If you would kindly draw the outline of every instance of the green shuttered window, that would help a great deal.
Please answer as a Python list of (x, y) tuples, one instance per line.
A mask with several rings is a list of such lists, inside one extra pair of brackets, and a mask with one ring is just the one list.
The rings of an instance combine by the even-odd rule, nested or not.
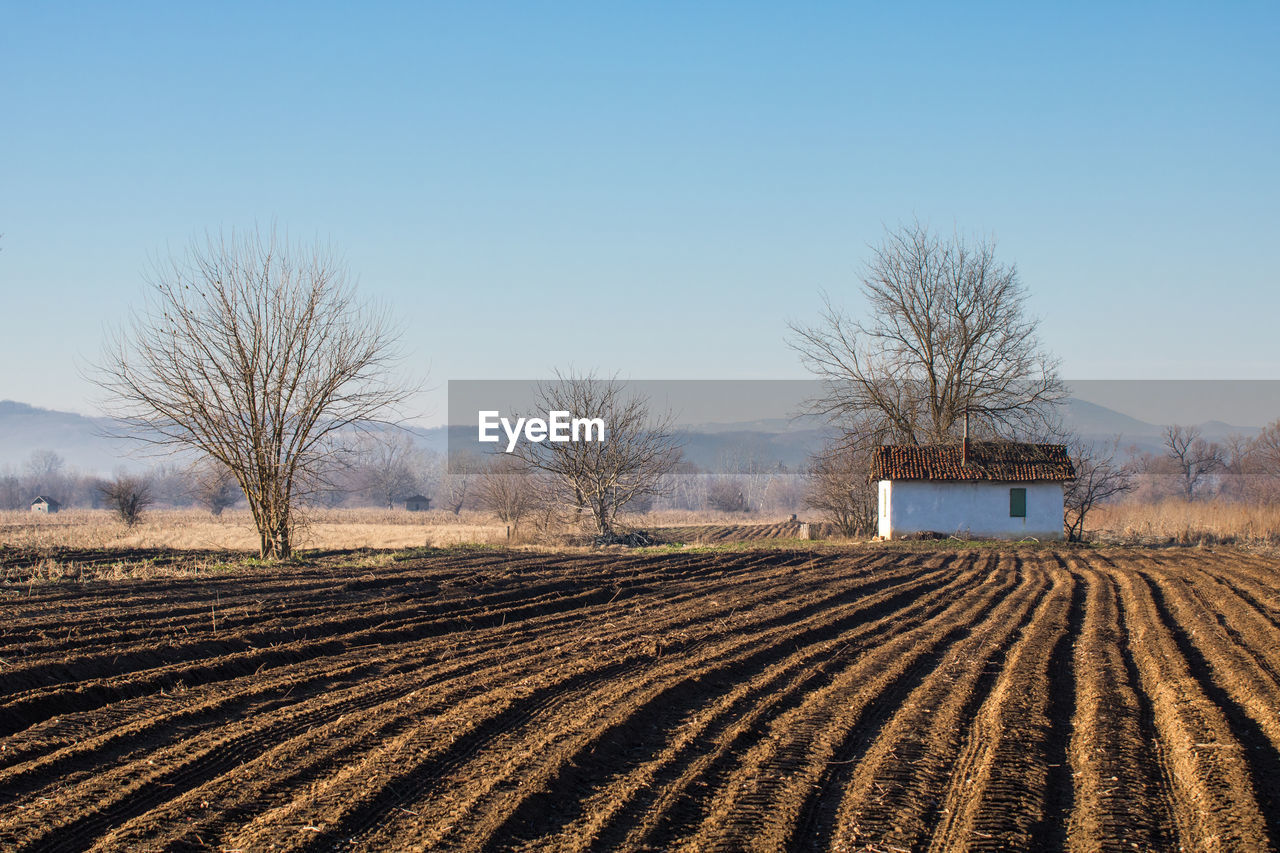
[(1026, 488), (1010, 488), (1010, 517), (1026, 518)]

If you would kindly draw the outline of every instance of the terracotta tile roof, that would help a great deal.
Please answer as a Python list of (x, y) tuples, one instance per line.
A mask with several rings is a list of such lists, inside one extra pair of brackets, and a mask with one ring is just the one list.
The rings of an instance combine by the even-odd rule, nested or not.
[(870, 479), (973, 481), (1066, 481), (1076, 476), (1065, 446), (1007, 442), (971, 442), (967, 465), (962, 461), (962, 445), (902, 446), (883, 446), (876, 449), (872, 461)]

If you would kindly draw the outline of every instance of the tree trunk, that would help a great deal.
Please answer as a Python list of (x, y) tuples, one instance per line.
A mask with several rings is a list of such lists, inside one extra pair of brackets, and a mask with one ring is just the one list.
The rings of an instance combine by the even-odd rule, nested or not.
[(267, 501), (250, 501), (250, 508), (259, 533), (260, 549), (260, 558), (266, 560), (284, 560), (292, 557), (292, 544), (291, 540), (292, 524), (290, 509), (287, 500), (274, 505)]
[(276, 520), (271, 530), (267, 532), (262, 555), (263, 559), (280, 560), (289, 559), (292, 555), (291, 533), (288, 518)]
[(592, 510), (598, 533), (603, 536), (607, 536), (612, 535), (613, 530), (608, 510), (608, 506), (602, 501), (593, 501)]

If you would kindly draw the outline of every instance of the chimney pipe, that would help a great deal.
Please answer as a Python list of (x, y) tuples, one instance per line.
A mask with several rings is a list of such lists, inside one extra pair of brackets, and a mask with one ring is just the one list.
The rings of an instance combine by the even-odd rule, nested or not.
[(964, 429), (962, 455), (962, 464), (967, 466), (969, 459), (969, 449), (970, 445), (969, 436), (969, 412), (966, 408), (964, 415)]

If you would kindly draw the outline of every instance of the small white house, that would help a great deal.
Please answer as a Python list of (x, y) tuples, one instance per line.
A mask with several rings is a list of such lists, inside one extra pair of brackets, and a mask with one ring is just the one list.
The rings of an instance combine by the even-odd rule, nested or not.
[(1065, 446), (1006, 442), (967, 442), (963, 444), (936, 446), (883, 446), (875, 450), (870, 478), (878, 483), (879, 535), (887, 540), (926, 532), (966, 537), (1024, 539), (1062, 539), (1064, 534), (1064, 486), (1076, 476)]

